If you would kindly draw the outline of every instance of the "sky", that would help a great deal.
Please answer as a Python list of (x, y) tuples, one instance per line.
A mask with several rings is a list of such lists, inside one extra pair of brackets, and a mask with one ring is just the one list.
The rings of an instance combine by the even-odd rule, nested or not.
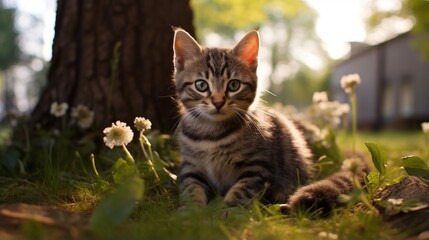
[[(316, 31), (322, 40), (330, 56), (334, 59), (338, 59), (345, 55), (350, 50), (348, 42), (358, 42), (367, 41), (373, 44), (383, 41), (390, 36), (390, 32), (384, 31), (375, 32), (372, 36), (367, 36), (365, 28), (365, 19), (369, 13), (368, 8), (370, 2), (375, 2), (375, 7), (380, 10), (395, 10), (401, 7), (401, 0), (379, 0), (375, 1), (371, 0), (304, 0), (318, 13), (319, 17), (316, 23)], [(389, 26), (390, 31), (398, 33), (407, 31), (412, 27), (412, 22), (403, 20), (395, 22), (394, 26)]]
[(348, 42), (357, 41), (357, 42), (364, 41), (366, 37), (365, 27), (363, 22), (364, 12), (364, 5), (362, 0), (305, 0), (311, 7), (315, 9), (319, 16), (319, 17), (316, 23), (316, 31), (319, 36), (324, 42), (325, 47), (332, 58), (337, 59), (346, 54), (349, 50), (349, 46)]
[[(54, 31), (56, 8), (56, 0), (3, 0), (5, 5), (15, 7), (18, 9), (17, 24), (18, 29), (22, 32), (21, 41), (26, 43), (20, 45), (24, 52), (41, 57), (48, 61), (51, 57), (52, 53), (52, 44), (54, 36)], [(31, 18), (31, 16), (35, 16), (41, 20), (40, 23), (35, 23)], [(41, 37), (41, 40), (36, 38)]]

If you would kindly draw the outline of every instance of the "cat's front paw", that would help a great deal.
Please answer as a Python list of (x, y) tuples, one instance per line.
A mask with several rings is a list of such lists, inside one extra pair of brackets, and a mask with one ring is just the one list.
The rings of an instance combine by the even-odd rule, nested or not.
[(204, 207), (208, 204), (208, 200), (205, 189), (201, 186), (196, 184), (192, 185), (191, 185), (181, 193), (180, 199), (181, 201), (181, 206), (189, 206)]
[(240, 192), (236, 191), (231, 191), (225, 196), (224, 201), (224, 203), (229, 207), (244, 206), (248, 205), (251, 201), (253, 199), (250, 199), (242, 195)]

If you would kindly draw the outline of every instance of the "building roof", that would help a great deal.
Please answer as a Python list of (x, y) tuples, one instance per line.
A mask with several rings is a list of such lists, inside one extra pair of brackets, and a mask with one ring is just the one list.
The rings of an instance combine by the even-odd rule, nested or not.
[(383, 42), (379, 43), (375, 45), (371, 45), (361, 42), (350, 42), (350, 45), (351, 49), (349, 54), (348, 57), (344, 58), (345, 59), (340, 59), (336, 65), (338, 66), (355, 58), (365, 54), (376, 49), (381, 48), (390, 43), (396, 41), (405, 37), (410, 37), (411, 33), (411, 31), (407, 31), (407, 32), (402, 33), (395, 36)]

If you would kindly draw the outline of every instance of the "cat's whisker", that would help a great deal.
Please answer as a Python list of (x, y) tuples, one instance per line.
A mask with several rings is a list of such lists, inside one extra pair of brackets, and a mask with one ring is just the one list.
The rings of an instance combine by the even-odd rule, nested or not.
[(258, 107), (253, 108), (257, 111), (260, 111), (264, 113), (273, 117), (277, 117), (275, 116), (277, 115), (272, 112), (266, 110), (259, 107)]
[[(251, 131), (254, 129), (265, 139), (263, 132), (263, 130), (256, 119), (256, 118), (253, 113), (250, 112), (236, 107), (235, 110), (236, 110), (238, 114), (237, 114), (242, 120), (245, 124), (247, 128)], [(247, 116), (250, 119), (246, 119)], [(253, 129), (252, 127), (253, 125)]]

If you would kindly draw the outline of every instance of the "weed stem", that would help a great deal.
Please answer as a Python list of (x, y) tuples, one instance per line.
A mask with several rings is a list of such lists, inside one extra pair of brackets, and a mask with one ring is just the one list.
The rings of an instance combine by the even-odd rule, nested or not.
[(93, 169), (97, 177), (100, 177), (95, 164), (95, 159), (94, 154), (91, 153), (90, 158), (90, 159), (92, 163)]

